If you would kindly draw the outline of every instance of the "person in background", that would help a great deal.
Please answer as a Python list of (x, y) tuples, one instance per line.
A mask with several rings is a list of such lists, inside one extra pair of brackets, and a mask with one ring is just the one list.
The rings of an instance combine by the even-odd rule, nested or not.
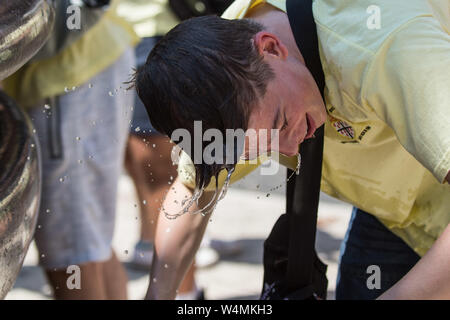
[[(27, 110), (34, 124), (41, 147), (43, 181), (40, 209), (35, 239), (39, 253), (39, 263), (43, 267), (56, 299), (127, 299), (127, 278), (125, 270), (112, 249), (118, 180), (123, 166), (123, 159), (131, 114), (127, 110), (133, 103), (132, 92), (126, 92), (124, 83), (128, 80), (134, 66), (135, 57), (132, 48), (139, 40), (130, 25), (116, 14), (117, 2), (113, 0), (109, 6), (102, 6), (110, 1), (92, 1), (80, 6), (80, 28), (69, 29), (67, 9), (72, 3), (68, 0), (56, 1), (56, 20), (52, 36), (36, 57), (3, 82), (5, 91)], [(68, 287), (68, 278), (76, 272), (80, 279)], [(98, 2), (98, 8), (92, 7)]]
[[(133, 109), (133, 116), (126, 151), (125, 166), (135, 185), (139, 202), (141, 222), (140, 233), (140, 240), (136, 243), (131, 263), (134, 267), (145, 270), (150, 270), (153, 256), (153, 244), (157, 228), (158, 212), (165, 195), (171, 186), (177, 175), (177, 171), (171, 160), (171, 152), (174, 145), (169, 138), (161, 134), (152, 127), (145, 108), (136, 94)], [(167, 0), (121, 0), (118, 9), (118, 14), (125, 18), (133, 25), (134, 29), (141, 39), (135, 50), (137, 68), (145, 64), (147, 54), (164, 34), (178, 24), (179, 20), (171, 10)], [(192, 264), (179, 288), (178, 299), (204, 299), (204, 292), (197, 287), (195, 280), (195, 266)], [(212, 251), (213, 262), (217, 260), (217, 255)]]

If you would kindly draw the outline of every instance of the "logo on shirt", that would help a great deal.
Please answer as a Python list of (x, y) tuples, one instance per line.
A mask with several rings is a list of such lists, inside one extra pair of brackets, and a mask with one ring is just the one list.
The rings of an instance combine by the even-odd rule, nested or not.
[(337, 119), (333, 117), (332, 116), (330, 120), (332, 125), (335, 129), (336, 129), (338, 133), (348, 138), (353, 139), (355, 136), (355, 132), (352, 126), (350, 125), (346, 122), (342, 120)]

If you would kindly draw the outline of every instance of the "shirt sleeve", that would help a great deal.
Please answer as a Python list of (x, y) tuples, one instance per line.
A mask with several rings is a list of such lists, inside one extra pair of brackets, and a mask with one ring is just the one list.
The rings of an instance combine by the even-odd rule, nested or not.
[(386, 40), (376, 53), (369, 67), (362, 87), (361, 96), (363, 104), (374, 110), (378, 117), (387, 123), (394, 131), (400, 143), (411, 154), (442, 183), (450, 169), (450, 36), (433, 17), (420, 17), (402, 26)]

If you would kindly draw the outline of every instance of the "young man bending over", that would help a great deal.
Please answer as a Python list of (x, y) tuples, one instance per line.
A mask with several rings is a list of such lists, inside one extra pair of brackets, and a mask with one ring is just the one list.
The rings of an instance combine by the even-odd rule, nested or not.
[[(318, 127), (325, 125), (322, 191), (355, 205), (354, 213), (342, 248), (336, 298), (437, 299), (450, 297), (450, 226), (450, 187), (447, 183), (450, 179), (450, 89), (450, 17), (445, 2), (412, 0), (404, 7), (387, 0), (377, 1), (382, 24), (379, 28), (368, 23), (371, 0), (349, 0), (313, 1), (313, 10), (319, 42), (320, 58), (326, 81), (325, 101), (308, 69), (292, 32), (285, 1), (242, 0), (234, 3), (224, 15), (228, 20), (215, 17), (197, 18), (183, 23), (175, 28), (152, 50), (145, 65), (136, 76), (136, 88), (156, 128), (171, 137), (175, 129), (184, 128), (193, 135), (194, 121), (201, 121), (203, 132), (213, 127), (225, 134), (225, 129), (278, 129), (280, 144), (274, 151), (289, 157), (281, 157), (282, 163), (293, 169), (299, 144), (311, 137)], [(149, 286), (148, 298), (173, 298), (182, 275), (191, 262), (209, 220), (201, 215), (184, 215), (174, 220), (168, 220), (161, 214), (160, 224), (171, 228), (171, 233), (156, 234), (156, 255), (152, 269), (154, 279)], [(179, 165), (179, 176), (166, 198), (163, 211), (174, 214), (182, 210), (182, 200), (193, 195), (192, 187), (205, 187), (206, 193), (188, 211), (193, 212), (205, 206), (212, 197), (216, 185), (214, 177), (220, 172), (218, 186), (222, 184), (230, 165), (192, 163), (184, 153)], [(378, 265), (382, 273), (380, 290), (369, 290), (366, 285), (368, 265)], [(232, 182), (240, 178), (257, 166), (240, 160), (232, 176)]]

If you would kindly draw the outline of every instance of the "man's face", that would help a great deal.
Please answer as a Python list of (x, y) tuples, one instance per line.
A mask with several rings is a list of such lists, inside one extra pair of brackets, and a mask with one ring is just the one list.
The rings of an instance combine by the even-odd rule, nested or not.
[[(318, 88), (311, 74), (304, 64), (293, 58), (289, 59), (268, 59), (268, 62), (272, 68), (275, 74), (275, 78), (269, 81), (265, 95), (253, 106), (249, 118), (248, 129), (255, 129), (258, 133), (262, 129), (266, 129), (268, 133), (267, 144), (267, 149), (261, 148), (256, 153), (252, 145), (248, 143), (248, 136), (246, 140), (246, 148), (243, 157), (245, 159), (251, 159), (253, 155), (259, 155), (271, 151), (277, 151), (288, 156), (293, 156), (298, 154), (298, 147), (304, 140), (312, 137), (316, 129), (322, 125), (326, 119), (326, 110)], [(279, 129), (279, 145), (271, 145), (270, 140), (270, 135), (271, 129)]]

